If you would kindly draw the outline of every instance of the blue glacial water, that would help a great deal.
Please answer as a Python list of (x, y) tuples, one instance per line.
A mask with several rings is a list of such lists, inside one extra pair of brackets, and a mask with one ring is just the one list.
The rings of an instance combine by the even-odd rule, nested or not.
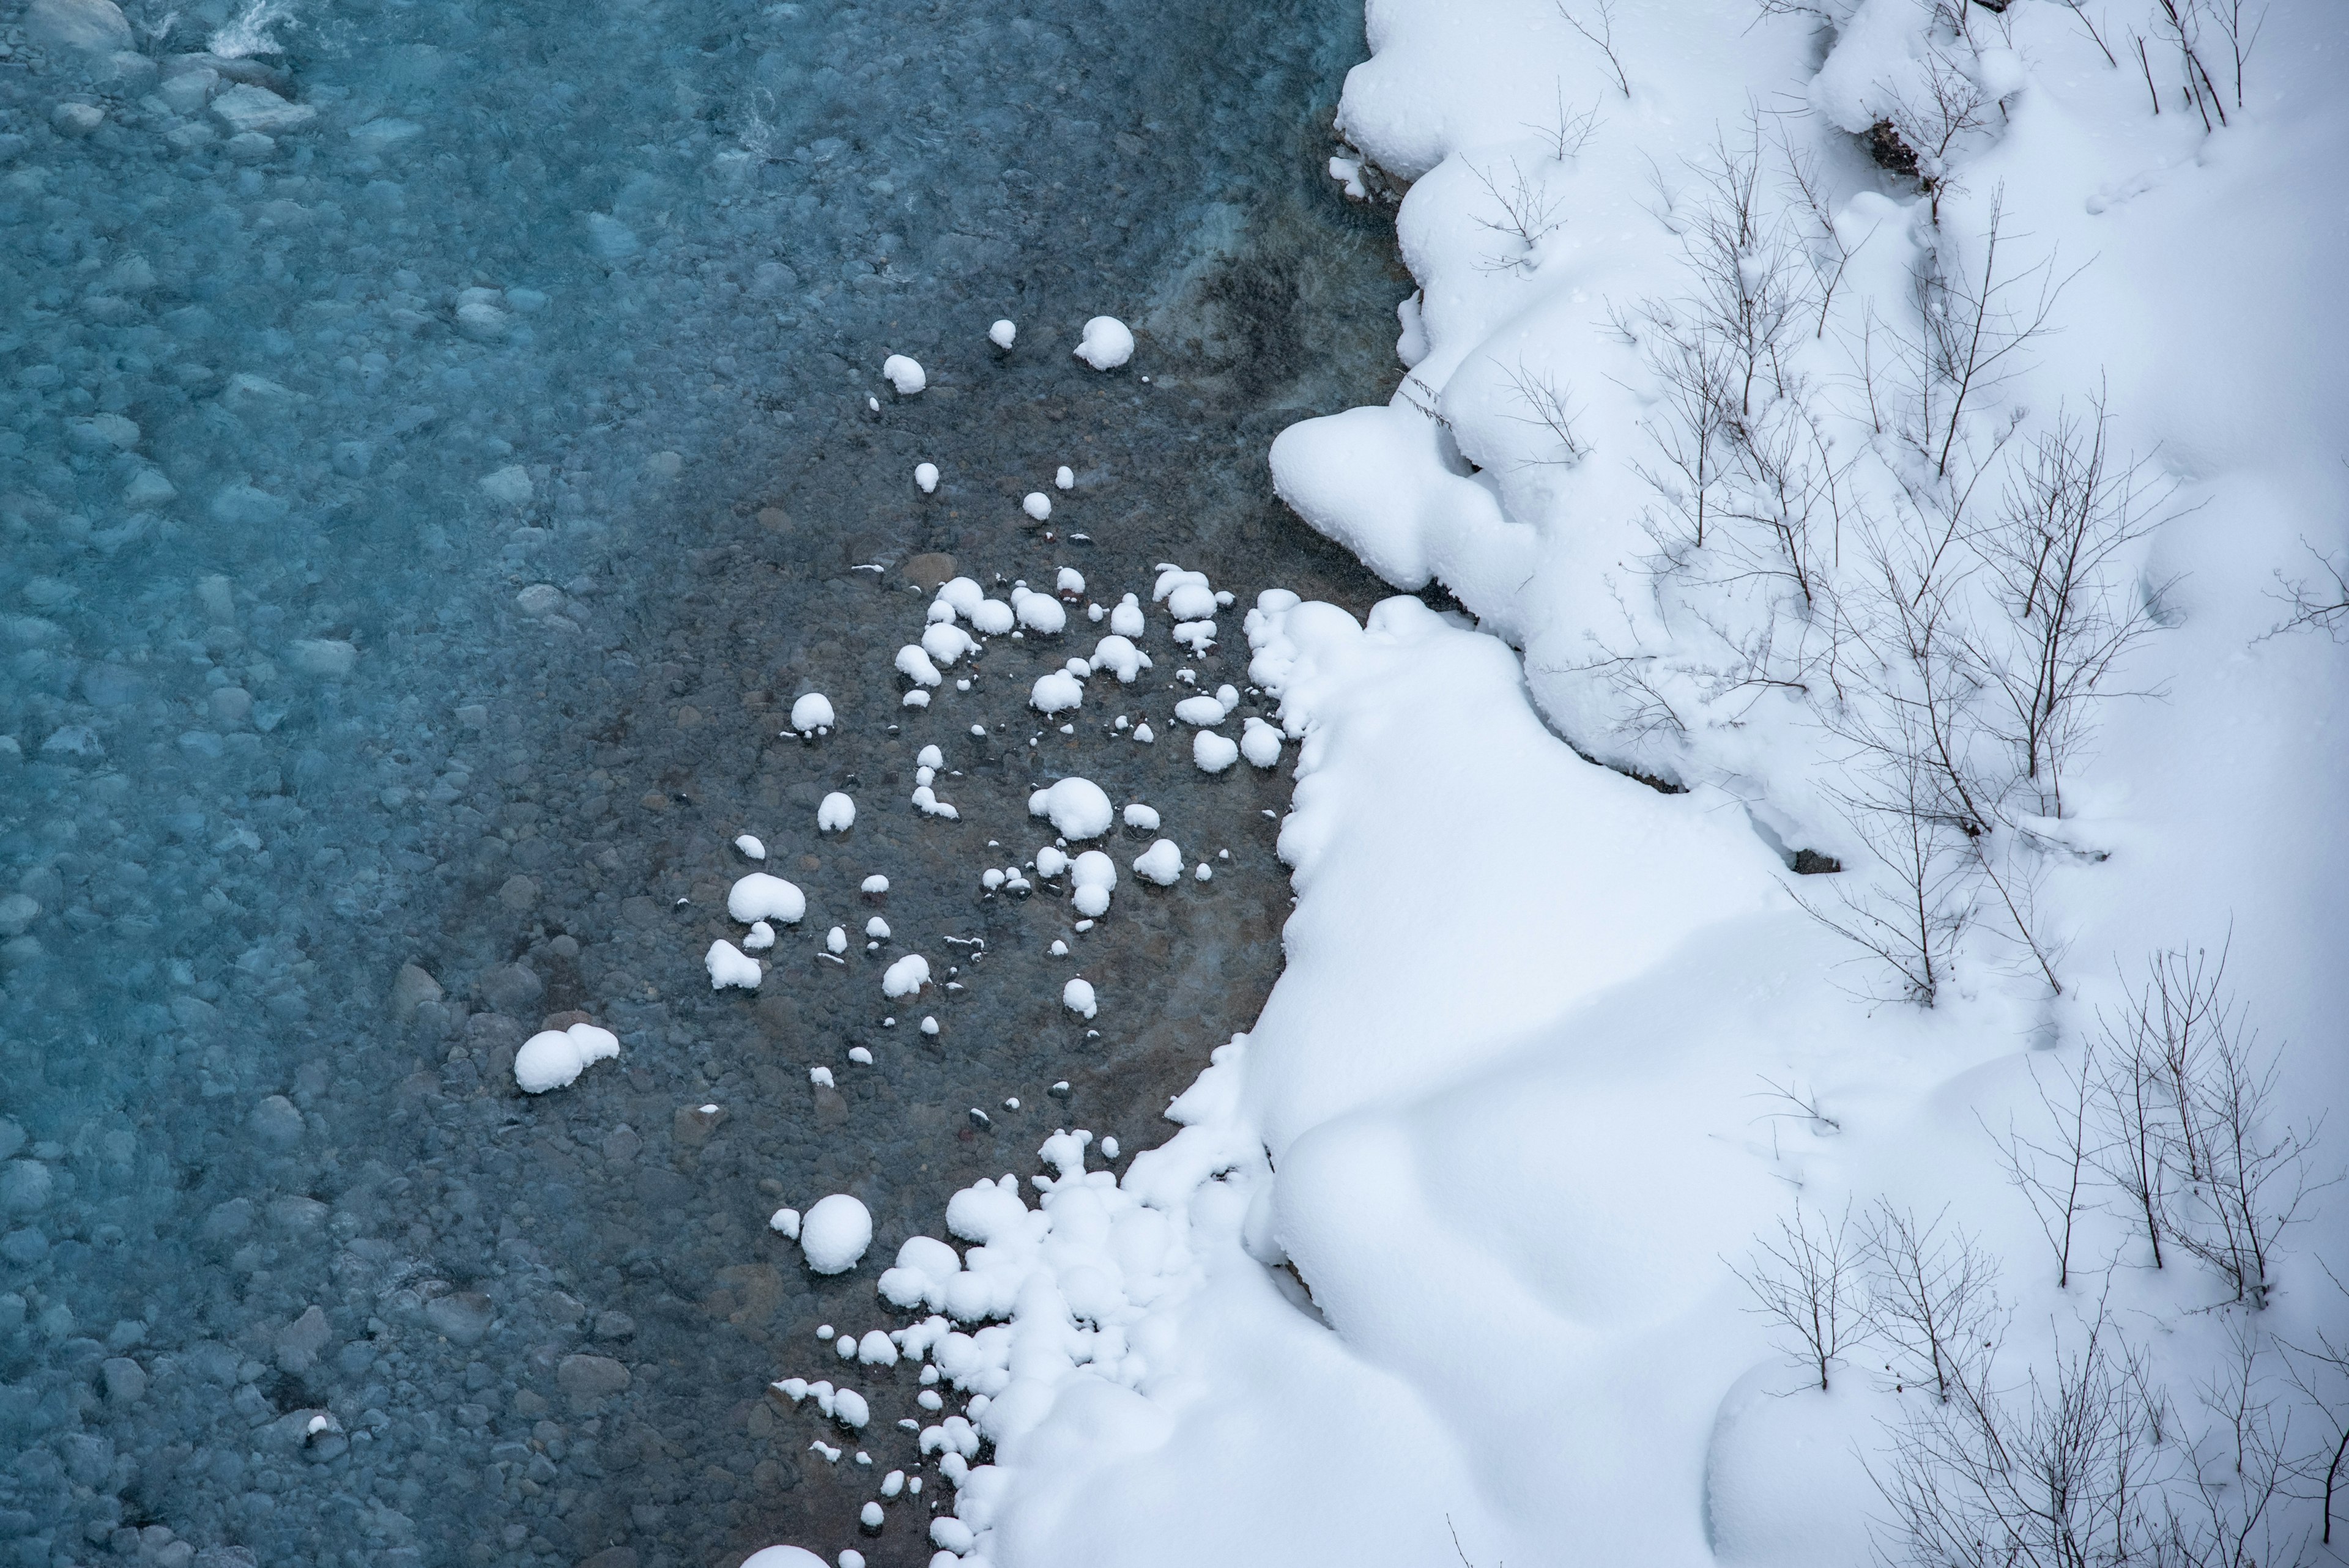
[[(0, 1563), (726, 1564), (775, 1539), (920, 1563), (938, 1480), (874, 1534), (854, 1522), (884, 1469), (913, 1469), (911, 1367), (876, 1383), (869, 1468), (812, 1451), (810, 1418), (765, 1397), (769, 1378), (822, 1373), (814, 1325), (881, 1323), (870, 1273), (820, 1280), (763, 1223), (771, 1207), (846, 1189), (873, 1207), (882, 1258), (971, 1178), (1020, 1169), (1061, 1120), (1155, 1142), (1154, 1110), (1254, 1009), (1276, 972), (1286, 884), (1268, 851), (1277, 776), (1199, 776), (1173, 748), (1111, 749), (1092, 727), (1024, 745), (1023, 677), (982, 680), (950, 724), (901, 714), (889, 655), (920, 626), (919, 583), (954, 571), (1043, 579), (1073, 557), (1108, 603), (1177, 559), (1244, 595), (1276, 583), (1361, 605), (1375, 589), (1278, 508), (1261, 472), (1271, 433), (1386, 386), (1397, 273), (1383, 221), (1344, 205), (1319, 172), (1340, 77), (1361, 47), (1351, 0), (1099, 5), (347, 0), (296, 7), (40, 0), (0, 23)], [(1158, 803), (1187, 843), (1233, 850), (1213, 887), (1120, 896), (1090, 971), (1151, 996), (1092, 1035), (1061, 1009), (1046, 952), (1067, 911), (977, 896), (1034, 782), (1078, 768)], [(812, 905), (758, 996), (711, 995), (700, 971), (744, 829), (765, 833)], [(887, 1035), (870, 965), (979, 934), (988, 944), (926, 1047)], [(623, 1056), (557, 1096), (520, 1097), (510, 1063), (527, 1033), (588, 1017), (620, 1034)], [(1108, 310), (1142, 328), (1135, 365), (1103, 377), (1067, 357), (1083, 319)], [(948, 744), (959, 829), (902, 811), (918, 743)], [(794, 695), (829, 690), (843, 723), (821, 747), (777, 737)], [(894, 938), (828, 966), (805, 937), (881, 912)], [(1048, 531), (1015, 505), (1061, 462), (1080, 476)], [(812, 807), (832, 788), (866, 802), (854, 835), (819, 841)], [(929, 363), (931, 390), (900, 402), (876, 375), (892, 349)], [(1244, 679), (1236, 614), (1199, 679)], [(926, 457), (949, 476), (926, 501), (905, 480)], [(1009, 355), (982, 338), (999, 315), (1022, 325)]]

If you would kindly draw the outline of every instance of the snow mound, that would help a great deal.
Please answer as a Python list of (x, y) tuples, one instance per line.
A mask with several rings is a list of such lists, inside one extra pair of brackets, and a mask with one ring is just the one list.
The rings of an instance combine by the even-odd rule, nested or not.
[(562, 1031), (542, 1031), (527, 1039), (516, 1053), (513, 1068), (517, 1087), (533, 1095), (570, 1085), (591, 1063), (617, 1057), (619, 1047), (616, 1036), (594, 1025), (580, 1023)]
[(998, 348), (1008, 351), (1013, 346), (1016, 341), (1018, 329), (1016, 324), (1009, 319), (999, 319), (990, 325), (988, 334), (988, 338)]
[(833, 707), (823, 693), (812, 692), (801, 696), (794, 702), (791, 716), (792, 728), (803, 734), (828, 729), (836, 723)]
[(921, 687), (935, 687), (942, 685), (943, 677), (925, 648), (919, 645), (908, 645), (901, 647), (895, 660), (895, 667), (898, 673), (913, 680)]
[(793, 1545), (778, 1544), (758, 1550), (743, 1560), (739, 1568), (833, 1568), (815, 1553)]
[(885, 358), (882, 366), (882, 375), (900, 396), (912, 396), (921, 393), (926, 387), (926, 376), (923, 366), (910, 356), (893, 353)]
[(1132, 331), (1118, 318), (1102, 315), (1092, 318), (1085, 324), (1081, 343), (1072, 354), (1096, 370), (1106, 371), (1123, 366), (1132, 358), (1135, 345)]
[(1097, 850), (1089, 850), (1077, 856), (1071, 865), (1071, 882), (1074, 903), (1080, 914), (1087, 918), (1097, 918), (1106, 913), (1117, 879), (1114, 864), (1108, 854)]
[(853, 799), (843, 792), (834, 791), (827, 794), (819, 806), (817, 819), (820, 830), (827, 832), (844, 831), (853, 827), (856, 818), (856, 809)]
[(1040, 522), (1049, 519), (1052, 510), (1050, 499), (1041, 492), (1029, 492), (1022, 500), (1021, 506), (1023, 512), (1032, 520)]
[(900, 1000), (916, 995), (931, 979), (930, 966), (926, 957), (917, 954), (909, 954), (895, 961), (885, 973), (883, 982), (884, 995), (893, 1000)]
[(1061, 999), (1064, 1006), (1090, 1020), (1098, 1015), (1098, 1004), (1094, 987), (1083, 978), (1071, 978), (1064, 986)]
[(1225, 736), (1210, 730), (1201, 729), (1195, 733), (1193, 753), (1195, 764), (1202, 770), (1211, 774), (1222, 773), (1233, 766), (1240, 755), (1238, 745)]
[(926, 495), (935, 492), (940, 480), (940, 470), (934, 463), (924, 461), (917, 464), (914, 471), (914, 480), (920, 491)]
[(1174, 716), (1179, 720), (1195, 727), (1206, 727), (1219, 725), (1227, 716), (1227, 711), (1214, 696), (1201, 695), (1185, 698), (1176, 704)]
[(803, 893), (795, 884), (768, 872), (750, 872), (737, 881), (730, 891), (726, 908), (732, 918), (745, 923), (766, 919), (793, 925), (803, 916), (807, 903)]
[(1069, 777), (1030, 795), (1029, 802), (1030, 816), (1049, 819), (1059, 832), (1068, 839), (1080, 841), (1098, 838), (1109, 831), (1115, 819), (1112, 805), (1102, 787), (1081, 777)]
[(1053, 595), (1034, 593), (1022, 586), (1015, 588), (1011, 596), (1011, 604), (1021, 624), (1030, 631), (1048, 635), (1058, 635), (1066, 626), (1066, 610)]
[(1142, 670), (1152, 667), (1152, 661), (1125, 635), (1112, 634), (1099, 640), (1090, 661), (1090, 667), (1096, 672), (1105, 668), (1111, 670), (1122, 684), (1131, 684)]
[(1171, 840), (1161, 838), (1132, 862), (1136, 875), (1163, 887), (1172, 887), (1182, 876), (1184, 867), (1180, 848)]
[(1261, 717), (1250, 717), (1246, 724), (1240, 744), (1242, 753), (1249, 762), (1259, 769), (1270, 769), (1278, 763), (1282, 752), (1283, 738), (1279, 729)]
[(873, 1240), (873, 1222), (866, 1206), (853, 1195), (835, 1193), (819, 1200), (806, 1211), (802, 1220), (799, 1241), (810, 1267), (818, 1274), (833, 1274), (846, 1272), (860, 1261)]
[(766, 858), (766, 851), (762, 841), (755, 836), (745, 833), (737, 837), (733, 841), (734, 847), (748, 859), (763, 861)]
[(1074, 676), (1064, 670), (1047, 672), (1037, 679), (1031, 690), (1030, 704), (1036, 710), (1047, 716), (1074, 709), (1082, 705), (1083, 685)]
[(714, 991), (730, 987), (755, 990), (759, 987), (763, 973), (760, 963), (721, 938), (712, 943), (705, 956), (705, 965)]
[(949, 622), (936, 622), (926, 626), (920, 641), (922, 647), (937, 666), (950, 667), (963, 655), (978, 651), (978, 645), (964, 630)]

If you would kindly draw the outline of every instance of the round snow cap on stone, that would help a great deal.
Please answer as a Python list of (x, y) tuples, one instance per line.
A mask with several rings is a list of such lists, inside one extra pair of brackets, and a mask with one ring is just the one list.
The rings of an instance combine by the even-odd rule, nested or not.
[(1015, 323), (1009, 319), (999, 319), (992, 324), (988, 334), (989, 340), (1000, 349), (1009, 350), (1015, 343), (1018, 330)]
[(1098, 1006), (1094, 987), (1083, 978), (1072, 978), (1065, 984), (1062, 997), (1064, 1006), (1089, 1019), (1097, 1016)]
[(1095, 839), (1111, 830), (1115, 813), (1107, 794), (1098, 785), (1081, 777), (1061, 779), (1049, 788), (1031, 793), (1029, 804), (1031, 816), (1048, 818), (1061, 835), (1072, 840)]
[(940, 480), (940, 472), (935, 464), (926, 461), (916, 465), (914, 474), (915, 481), (921, 491), (926, 494), (934, 493)]
[(1240, 755), (1239, 747), (1227, 738), (1208, 729), (1200, 729), (1194, 735), (1194, 761), (1200, 769), (1211, 774), (1221, 773), (1232, 767)]
[(818, 823), (820, 830), (828, 832), (846, 830), (853, 827), (857, 815), (854, 799), (844, 792), (833, 791), (824, 797), (818, 809)]
[(823, 1559), (812, 1553), (796, 1546), (779, 1544), (760, 1550), (744, 1560), (740, 1568), (830, 1568)]
[(821, 693), (811, 692), (797, 697), (792, 710), (792, 727), (802, 733), (828, 728), (836, 723), (833, 708), (827, 696)]
[(926, 385), (926, 375), (919, 363), (906, 356), (893, 354), (885, 358), (881, 372), (900, 396), (911, 396), (922, 392)]
[(787, 924), (795, 923), (804, 915), (806, 903), (803, 893), (792, 882), (765, 872), (751, 872), (736, 881), (729, 893), (728, 911), (735, 920), (747, 923), (764, 919)]
[(566, 1031), (549, 1030), (532, 1036), (518, 1050), (512, 1065), (518, 1088), (533, 1095), (566, 1086), (576, 1080), (586, 1063), (577, 1043)]
[(854, 1196), (834, 1193), (818, 1201), (802, 1217), (800, 1242), (810, 1267), (819, 1274), (834, 1274), (846, 1272), (859, 1262), (873, 1240), (872, 1218), (864, 1204)]
[(1103, 315), (1092, 318), (1084, 325), (1081, 343), (1073, 352), (1075, 356), (1097, 370), (1106, 371), (1123, 366), (1131, 359), (1135, 346), (1133, 335), (1125, 324), (1114, 317)]
[(1023, 511), (1032, 520), (1041, 521), (1049, 519), (1052, 511), (1050, 498), (1040, 492), (1030, 492), (1024, 497), (1021, 504)]
[(1047, 717), (1081, 707), (1083, 686), (1075, 677), (1064, 671), (1054, 671), (1039, 677), (1031, 690), (1031, 706)]

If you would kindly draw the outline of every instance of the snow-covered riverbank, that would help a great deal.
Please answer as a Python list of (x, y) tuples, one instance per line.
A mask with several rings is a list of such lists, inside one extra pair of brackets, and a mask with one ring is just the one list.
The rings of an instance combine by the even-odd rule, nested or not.
[(1440, 583), (1466, 614), (1392, 601), (1367, 624), (1274, 593), (1249, 618), (1254, 677), (1302, 744), (1281, 846), (1298, 889), (1280, 985), (1172, 1113), (1185, 1130), (1122, 1181), (1057, 1181), (1022, 1215), (994, 1188), (948, 1223), (1024, 1273), (940, 1359), (993, 1456), (969, 1472), (939, 1546), (993, 1563), (1837, 1563), (1930, 1561), (1935, 1531), (2005, 1547), (2035, 1539), (2051, 1410), (2095, 1405), (2069, 1501), (2106, 1563), (2166, 1539), (2182, 1561), (2315, 1562), (2325, 1466), (2342, 1432), (2344, 1229), (2323, 1111), (2342, 1099), (2341, 649), (2299, 613), (2338, 601), (2349, 406), (2338, 270), (2349, 119), (2331, 84), (2349, 28), (2320, 4), (2240, 11), (2111, 4), (1534, 5), (1373, 4), (1370, 59), (1349, 78), (1335, 176), (1371, 191), (1403, 184), (1402, 394), (1284, 434), (1270, 459), (1284, 497), (1402, 589)]

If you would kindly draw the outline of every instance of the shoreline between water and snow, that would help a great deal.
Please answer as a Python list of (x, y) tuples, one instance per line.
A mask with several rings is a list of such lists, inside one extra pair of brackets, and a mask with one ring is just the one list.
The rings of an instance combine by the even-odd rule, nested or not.
[[(2349, 387), (2321, 348), (2349, 328), (2302, 211), (2338, 181), (2349, 123), (2315, 66), (2348, 39), (2319, 5), (2274, 7), (2255, 47), (2205, 6), (2187, 44), (2244, 43), (2243, 75), (2129, 73), (2106, 44), (2158, 26), (2129, 6), (1858, 5), (1491, 4), (1374, 4), (1330, 172), (1358, 196), (1406, 185), (1398, 231), (1419, 290), (1400, 311), (1406, 385), (1392, 403), (1294, 426), (1270, 452), (1281, 495), (1403, 590), (1440, 583), (1466, 614), (1392, 599), (1361, 620), (1275, 592), (1249, 613), (1250, 673), (1299, 749), (1280, 849), (1298, 894), (1272, 997), (1168, 1113), (1183, 1130), (1120, 1178), (1083, 1168), (1081, 1140), (1046, 1142), (1050, 1175), (968, 1188), (932, 1238), (909, 1243), (881, 1294), (922, 1319), (896, 1335), (965, 1404), (923, 1434), (957, 1480), (955, 1517), (932, 1526), (942, 1563), (1588, 1562), (1788, 1564), (1930, 1560), (1935, 1530), (2028, 1551), (2046, 1510), (2095, 1510), (2102, 1553), (2320, 1561), (2317, 1477), (2349, 1410), (2337, 1134), (2342, 857), (2322, 784), (2340, 772), (2339, 573)], [(2025, 1451), (2063, 1399), (2099, 1411), (2075, 1485), (2044, 1497)], [(2013, 574), (2042, 538), (2071, 552), (2056, 610)], [(2217, 1175), (2196, 1150), (2231, 1136), (2257, 1163)], [(2190, 371), (2146, 338), (2151, 319), (2193, 347)]]

